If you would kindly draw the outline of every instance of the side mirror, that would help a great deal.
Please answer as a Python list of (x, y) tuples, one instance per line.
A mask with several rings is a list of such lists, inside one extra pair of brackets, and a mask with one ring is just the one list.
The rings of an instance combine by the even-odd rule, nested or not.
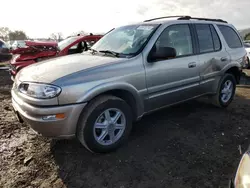
[(164, 60), (172, 58), (175, 58), (176, 56), (176, 50), (174, 48), (168, 47), (161, 47), (157, 49), (156, 48), (155, 46), (154, 46), (150, 53), (148, 58), (148, 62), (153, 62), (157, 61)]

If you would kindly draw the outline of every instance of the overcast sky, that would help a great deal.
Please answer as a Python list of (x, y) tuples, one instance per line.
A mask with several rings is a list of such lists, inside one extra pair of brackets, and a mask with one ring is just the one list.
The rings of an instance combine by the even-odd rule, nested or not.
[(250, 28), (250, 0), (1, 0), (1, 16), (0, 27), (5, 26), (14, 29), (24, 30), (29, 37), (47, 37), (53, 32), (62, 32), (64, 36), (67, 36), (74, 32), (82, 30), (89, 32), (106, 32), (115, 27), (126, 24), (136, 22), (155, 17), (173, 15), (187, 15), (203, 17), (218, 18), (224, 19), (235, 25), (239, 29)]

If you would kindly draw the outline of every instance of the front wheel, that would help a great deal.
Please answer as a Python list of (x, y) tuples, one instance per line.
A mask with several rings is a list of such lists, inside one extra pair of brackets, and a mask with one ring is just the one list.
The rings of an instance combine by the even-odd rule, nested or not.
[(82, 113), (78, 123), (77, 132), (77, 136), (80, 142), (89, 150), (93, 152), (99, 153), (103, 153), (112, 151), (118, 148), (128, 137), (132, 127), (132, 118), (131, 109), (129, 105), (123, 100), (119, 98), (112, 96), (102, 96), (95, 99), (90, 103)]
[(223, 76), (221, 81), (216, 95), (214, 96), (213, 97), (213, 102), (216, 106), (221, 107), (227, 107), (232, 101), (234, 97), (235, 93), (236, 85), (236, 81), (235, 77), (231, 74), (228, 74), (228, 73)]

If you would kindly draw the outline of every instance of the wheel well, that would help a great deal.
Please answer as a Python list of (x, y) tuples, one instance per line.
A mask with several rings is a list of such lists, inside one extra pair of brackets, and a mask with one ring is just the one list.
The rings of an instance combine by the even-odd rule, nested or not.
[(116, 89), (116, 90), (107, 91), (107, 92), (101, 94), (101, 95), (105, 95), (106, 94), (115, 96), (120, 98), (127, 102), (128, 104), (131, 108), (133, 113), (132, 112), (133, 116), (133, 120), (136, 120), (137, 118), (138, 113), (137, 112), (137, 104), (136, 100), (133, 95), (129, 92), (125, 90)]
[(235, 77), (237, 85), (238, 83), (239, 85), (241, 74), (241, 72), (238, 67), (233, 67), (229, 69), (225, 72), (231, 74)]

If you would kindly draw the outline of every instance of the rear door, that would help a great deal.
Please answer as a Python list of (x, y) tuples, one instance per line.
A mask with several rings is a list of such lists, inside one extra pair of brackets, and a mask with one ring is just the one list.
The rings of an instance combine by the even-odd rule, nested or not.
[(177, 53), (177, 57), (170, 59), (162, 60), (154, 62), (149, 62), (147, 57), (148, 55), (144, 57), (146, 75), (146, 79), (148, 88), (148, 97), (147, 106), (149, 111), (168, 105), (180, 102), (191, 98), (196, 96), (200, 94), (199, 87), (200, 78), (199, 73), (199, 64), (197, 56), (195, 53), (195, 47), (193, 38), (192, 31), (189, 24), (176, 24), (168, 26), (163, 30), (151, 49), (152, 50), (153, 48), (157, 50), (160, 47), (170, 47), (175, 48)]
[(203, 24), (193, 24), (196, 36), (196, 39), (198, 47), (198, 57), (200, 64), (200, 68), (199, 68), (201, 79), (201, 90), (202, 94), (214, 93), (217, 89), (218, 83), (221, 77), (221, 71), (224, 66), (230, 62), (230, 57), (226, 50), (222, 47), (222, 43), (219, 36), (215, 26), (212, 24), (201, 23)]

